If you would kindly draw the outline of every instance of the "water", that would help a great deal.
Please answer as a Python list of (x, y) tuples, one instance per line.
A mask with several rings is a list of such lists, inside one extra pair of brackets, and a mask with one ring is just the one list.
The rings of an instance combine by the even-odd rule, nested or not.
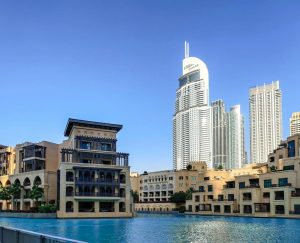
[(169, 215), (149, 214), (138, 214), (137, 218), (129, 219), (45, 219), (0, 218), (0, 225), (13, 227), (63, 237), (75, 239), (90, 242), (153, 242), (157, 243), (162, 242), (227, 242), (225, 243), (234, 242), (295, 242), (300, 242), (300, 220), (296, 219), (253, 218), (233, 217), (202, 216)]

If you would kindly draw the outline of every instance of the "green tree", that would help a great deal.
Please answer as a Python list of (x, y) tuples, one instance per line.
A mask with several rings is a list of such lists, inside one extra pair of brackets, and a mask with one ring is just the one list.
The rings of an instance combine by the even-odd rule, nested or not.
[(190, 171), (191, 169), (192, 171), (192, 165), (190, 164), (188, 164), (186, 168), (186, 169)]
[(170, 201), (174, 203), (185, 203), (186, 201), (186, 193), (184, 192), (176, 192), (178, 193), (174, 193), (170, 198)]
[(134, 203), (138, 203), (139, 201), (139, 195), (137, 191), (132, 191), (132, 194)]
[(224, 167), (220, 164), (218, 167), (218, 170), (222, 170), (223, 168)]
[(11, 195), (9, 189), (8, 191), (8, 187), (3, 187), (1, 184), (0, 187), (0, 200), (5, 200), (6, 202), (6, 206), (7, 208), (8, 200), (11, 200)]
[(38, 207), (38, 200), (44, 197), (44, 189), (40, 187), (36, 184), (35, 183), (29, 193), (29, 197), (34, 201), (35, 207)]
[(14, 182), (13, 184), (7, 187), (7, 189), (11, 197), (13, 205), (13, 209), (14, 209), (18, 208), (16, 207), (17, 203), (17, 199), (20, 198), (21, 192), (21, 185), (18, 183)]
[(194, 189), (192, 188), (190, 188), (186, 191), (185, 196), (186, 200), (192, 200), (192, 194), (194, 191)]

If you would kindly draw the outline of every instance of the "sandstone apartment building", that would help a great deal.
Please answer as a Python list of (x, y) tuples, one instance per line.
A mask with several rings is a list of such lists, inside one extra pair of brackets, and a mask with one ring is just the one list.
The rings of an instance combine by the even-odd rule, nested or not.
[(122, 129), (122, 125), (97, 122), (73, 119), (69, 119), (64, 134), (68, 139), (59, 144), (44, 141), (37, 143), (30, 143), (28, 142), (11, 147), (0, 145), (0, 182), (4, 187), (14, 183), (19, 183), (22, 187), (20, 198), (17, 199), (17, 204), (13, 206), (11, 200), (5, 201), (0, 201), (0, 209), (5, 210), (9, 209), (28, 210), (33, 206), (33, 200), (29, 198), (29, 191), (35, 183), (40, 187), (44, 188), (44, 198), (40, 201), (56, 203), (59, 209), (56, 215), (61, 218), (100, 217), (131, 217), (133, 212), (131, 194), (129, 174), (130, 170), (127, 153), (117, 153), (117, 133)]

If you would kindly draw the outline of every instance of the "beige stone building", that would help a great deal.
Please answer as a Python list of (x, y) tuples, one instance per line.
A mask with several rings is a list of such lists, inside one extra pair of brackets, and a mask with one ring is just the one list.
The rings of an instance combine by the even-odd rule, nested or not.
[(10, 147), (2, 148), (0, 151), (0, 160), (1, 172), (0, 181), (3, 186), (7, 186), (13, 183), (19, 183), (22, 188), (20, 197), (15, 205), (12, 205), (11, 201), (8, 201), (7, 206), (5, 200), (0, 203), (0, 209), (7, 209), (28, 210), (35, 205), (33, 205), (33, 200), (29, 198), (29, 191), (35, 183), (44, 189), (44, 196), (43, 201), (48, 202), (52, 201), (54, 204), (56, 201), (56, 189), (57, 179), (56, 173), (58, 165), (58, 145), (50, 142), (42, 141), (44, 142), (34, 143), (27, 142), (22, 144), (18, 144), (15, 148)]
[(59, 207), (58, 218), (69, 218), (73, 217), (77, 218), (86, 217), (131, 217), (133, 213), (130, 180), (130, 170), (128, 162), (128, 154), (116, 152), (117, 133), (121, 130), (122, 126), (120, 125), (69, 119), (68, 123), (65, 130), (65, 135), (69, 138), (60, 145), (61, 156), (58, 175), (59, 190), (58, 197)]
[(103, 217), (131, 217), (133, 214), (133, 209), (130, 182), (130, 168), (128, 162), (128, 154), (124, 153), (118, 153), (116, 149), (117, 133), (121, 130), (122, 125), (104, 123), (79, 120), (73, 119), (69, 119), (64, 133), (67, 138), (62, 144), (57, 144), (45, 141), (37, 143), (30, 143), (28, 142), (11, 147), (0, 145), (0, 183), (5, 187), (13, 183), (19, 183), (21, 186), (21, 194), (19, 198), (13, 200), (17, 203), (12, 203), (12, 200), (4, 201), (0, 201), (0, 210), (7, 210), (11, 209), (18, 210), (28, 210), (34, 206), (34, 201), (28, 197), (32, 186), (36, 184), (44, 189), (44, 197), (40, 201), (57, 204), (59, 210), (56, 215), (60, 218)]
[(268, 156), (268, 163), (262, 164), (254, 164), (241, 169), (229, 171), (209, 171), (203, 172), (203, 178), (198, 181), (199, 190), (193, 193), (192, 200), (187, 201), (186, 207), (189, 212), (200, 214), (236, 215), (264, 217), (274, 216), (295, 217), (300, 216), (300, 182), (298, 178), (300, 178), (300, 159), (299, 155), (300, 149), (300, 134), (290, 137), (285, 141), (272, 153)]
[(171, 170), (152, 172), (145, 172), (137, 177), (131, 177), (131, 182), (134, 187), (138, 189), (139, 199), (139, 203), (135, 203), (135, 207), (136, 211), (170, 211), (174, 209), (178, 206), (174, 203), (170, 202), (170, 198), (174, 193), (179, 192), (185, 192), (191, 188), (196, 191), (197, 185), (199, 170), (203, 170), (207, 168), (205, 163), (194, 163), (193, 169), (189, 170)]

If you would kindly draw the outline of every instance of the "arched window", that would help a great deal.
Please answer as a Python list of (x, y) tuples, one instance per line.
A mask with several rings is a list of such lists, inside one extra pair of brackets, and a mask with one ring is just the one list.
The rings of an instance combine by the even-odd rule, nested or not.
[(23, 183), (24, 188), (26, 186), (30, 186), (31, 184), (30, 179), (27, 177), (26, 177)]
[(20, 184), (19, 185), (21, 184), (19, 179), (17, 179), (13, 182), (16, 184)]
[(147, 191), (148, 190), (148, 186), (144, 186), (144, 190)]
[(39, 176), (36, 176), (34, 180), (34, 185), (41, 185), (42, 184), (41, 179)]
[(167, 185), (165, 184), (162, 185), (162, 190), (166, 190), (167, 189)]
[(151, 191), (154, 190), (154, 186), (152, 185), (150, 185), (150, 189)]
[(155, 189), (158, 190), (160, 190), (160, 185), (156, 185)]
[(173, 184), (169, 184), (168, 187), (168, 189), (173, 189)]
[(11, 184), (10, 180), (7, 180), (5, 184), (5, 186), (10, 186)]

